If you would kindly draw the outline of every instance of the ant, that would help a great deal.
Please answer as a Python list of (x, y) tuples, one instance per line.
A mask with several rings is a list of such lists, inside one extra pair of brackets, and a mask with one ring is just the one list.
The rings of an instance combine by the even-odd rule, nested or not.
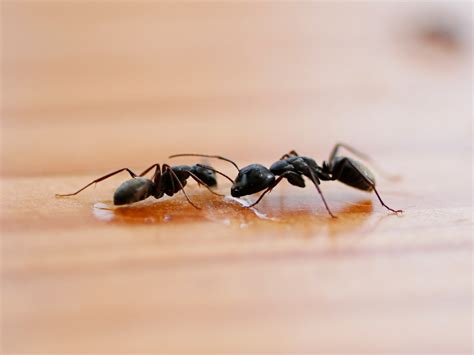
[[(133, 177), (124, 182), (116, 189), (113, 199), (114, 205), (122, 205), (129, 204), (143, 200), (151, 196), (158, 199), (165, 195), (172, 196), (182, 190), (188, 202), (195, 208), (200, 209), (189, 198), (184, 189), (189, 177), (193, 178), (199, 185), (203, 185), (212, 193), (221, 196), (210, 188), (217, 185), (216, 172), (220, 174), (211, 167), (206, 165), (198, 164), (191, 166), (184, 165), (176, 166), (170, 166), (164, 163), (160, 168), (160, 164), (154, 164), (138, 175), (128, 168), (123, 168), (96, 179), (74, 193), (68, 194), (56, 194), (57, 197), (73, 196), (92, 185), (109, 178), (121, 172), (126, 171)], [(143, 177), (155, 167), (155, 171), (151, 179)]]
[(235, 162), (222, 156), (198, 154), (181, 154), (169, 156), (171, 158), (182, 156), (197, 156), (215, 158), (227, 161), (234, 165), (239, 172), (231, 188), (231, 196), (240, 197), (264, 191), (256, 201), (247, 207), (252, 207), (258, 204), (262, 198), (285, 178), (291, 185), (304, 188), (305, 184), (303, 177), (307, 177), (315, 186), (330, 216), (335, 217), (329, 207), (319, 186), (321, 181), (332, 181), (337, 180), (352, 187), (369, 192), (374, 191), (382, 206), (395, 213), (400, 213), (404, 211), (390, 208), (383, 201), (375, 187), (375, 178), (371, 171), (357, 160), (344, 156), (338, 156), (339, 148), (344, 148), (356, 156), (374, 164), (368, 156), (345, 144), (339, 143), (334, 146), (327, 163), (325, 160), (321, 167), (311, 158), (299, 155), (293, 150), (283, 156), (268, 168), (259, 164), (251, 164), (240, 169)]

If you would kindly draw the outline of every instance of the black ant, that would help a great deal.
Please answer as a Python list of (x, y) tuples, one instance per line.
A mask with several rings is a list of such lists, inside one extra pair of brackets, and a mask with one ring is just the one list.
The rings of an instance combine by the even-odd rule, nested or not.
[(345, 144), (339, 143), (333, 148), (328, 161), (319, 166), (314, 159), (298, 155), (294, 150), (284, 155), (268, 169), (264, 166), (259, 164), (252, 164), (240, 169), (235, 162), (222, 156), (198, 154), (182, 154), (170, 156), (170, 158), (181, 156), (197, 156), (215, 158), (227, 161), (234, 165), (239, 172), (231, 188), (231, 196), (240, 197), (264, 191), (256, 201), (248, 207), (252, 207), (259, 203), (263, 197), (284, 179), (294, 186), (305, 188), (304, 176), (312, 181), (320, 195), (327, 210), (331, 217), (335, 217), (329, 208), (320, 188), (320, 181), (328, 181), (337, 180), (352, 187), (369, 192), (374, 191), (382, 205), (389, 210), (399, 214), (403, 210), (395, 210), (387, 206), (381, 198), (375, 187), (375, 179), (370, 170), (359, 162), (351, 158), (337, 155), (339, 148), (345, 148), (353, 154), (367, 161), (372, 161), (366, 155)]
[[(158, 199), (165, 195), (172, 196), (182, 190), (188, 202), (194, 207), (200, 209), (189, 198), (184, 189), (189, 177), (193, 178), (199, 185), (204, 185), (208, 190), (214, 194), (223, 196), (211, 190), (211, 187), (217, 186), (216, 171), (211, 167), (206, 165), (198, 164), (191, 166), (184, 165), (176, 166), (170, 166), (164, 163), (161, 168), (159, 164), (154, 164), (138, 175), (127, 168), (120, 169), (97, 179), (75, 192), (70, 194), (57, 194), (56, 197), (72, 196), (77, 194), (92, 185), (106, 179), (123, 171), (127, 171), (133, 178), (122, 183), (116, 190), (114, 194), (114, 205), (122, 205), (129, 204), (140, 201), (152, 196)], [(155, 171), (151, 179), (142, 177), (155, 167)]]

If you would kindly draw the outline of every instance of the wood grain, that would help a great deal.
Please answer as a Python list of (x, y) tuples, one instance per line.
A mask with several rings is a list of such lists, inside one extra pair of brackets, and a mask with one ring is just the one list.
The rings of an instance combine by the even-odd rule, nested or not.
[[(3, 51), (1, 220), (2, 250), (2, 353), (122, 352), (269, 353), (468, 353), (472, 352), (472, 46), (470, 4), (430, 2), (395, 3), (379, 2), (220, 3), (3, 1), (2, 6)], [(113, 191), (126, 176), (117, 176), (70, 198), (54, 198), (54, 194), (74, 191), (100, 175), (125, 166), (140, 170), (155, 162), (194, 163), (191, 159), (168, 160), (167, 155), (189, 151), (222, 154), (236, 159), (240, 166), (254, 162), (268, 165), (291, 148), (322, 162), (337, 141), (345, 141), (370, 154), (388, 171), (403, 176), (398, 183), (377, 176), (379, 190), (388, 205), (406, 210), (402, 216), (391, 214), (380, 205), (376, 197), (332, 181), (320, 185), (338, 219), (330, 220), (315, 189), (280, 184), (254, 210), (229, 197), (218, 197), (190, 183), (186, 191), (202, 209), (196, 211), (181, 195), (119, 208), (110, 205)], [(220, 161), (211, 163), (234, 177), (236, 170)], [(219, 192), (229, 194), (229, 183), (220, 179)]]

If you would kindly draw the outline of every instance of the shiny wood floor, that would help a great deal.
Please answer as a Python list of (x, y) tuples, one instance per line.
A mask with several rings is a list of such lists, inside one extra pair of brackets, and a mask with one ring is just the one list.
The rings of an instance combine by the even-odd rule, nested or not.
[[(1, 213), (2, 253), (2, 353), (118, 352), (275, 353), (468, 353), (472, 351), (472, 45), (470, 5), (458, 3), (318, 2), (283, 3), (39, 2), (3, 1), (3, 69)], [(194, 159), (167, 160), (169, 154), (188, 152), (225, 154), (242, 166), (255, 161), (268, 166), (291, 148), (322, 163), (338, 140), (349, 143), (372, 156), (386, 170), (403, 178), (396, 183), (377, 176), (378, 188), (386, 203), (405, 212), (397, 216), (384, 209), (373, 194), (357, 191), (334, 181), (320, 185), (338, 219), (329, 218), (314, 187), (300, 189), (283, 182), (254, 209), (243, 208), (255, 195), (242, 201), (213, 195), (189, 182), (186, 191), (201, 211), (188, 204), (182, 194), (119, 208), (112, 206), (112, 192), (127, 176), (121, 174), (71, 198), (55, 198), (54, 194), (74, 191), (97, 177), (126, 166), (139, 171), (153, 163), (195, 163)], [(234, 177), (234, 168), (221, 162), (207, 161)], [(218, 191), (228, 196), (230, 184), (221, 178)]]

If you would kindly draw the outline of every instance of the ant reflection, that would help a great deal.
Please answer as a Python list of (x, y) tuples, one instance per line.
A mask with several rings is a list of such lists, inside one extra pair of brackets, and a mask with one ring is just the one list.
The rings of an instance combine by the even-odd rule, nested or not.
[(373, 202), (369, 199), (364, 199), (354, 203), (346, 203), (341, 209), (337, 209), (339, 219), (328, 219), (323, 215), (314, 213), (314, 207), (310, 204), (293, 208), (288, 206), (288, 201), (282, 206), (280, 201), (275, 205), (271, 203), (272, 199), (268, 200), (265, 207), (271, 209), (268, 216), (261, 213), (255, 207), (248, 209), (242, 210), (240, 202), (225, 199), (200, 196), (192, 196), (199, 203), (201, 198), (206, 200), (209, 207), (199, 211), (189, 205), (185, 199), (168, 199), (159, 204), (145, 201), (131, 206), (116, 207), (109, 203), (96, 203), (93, 208), (93, 214), (99, 221), (121, 224), (138, 225), (153, 224), (209, 222), (233, 227), (246, 226), (265, 226), (266, 230), (270, 227), (276, 234), (289, 233), (293, 236), (308, 238), (325, 235), (332, 237), (345, 234), (368, 235), (375, 229), (382, 219), (392, 215), (384, 215), (377, 219), (373, 219)]
[(355, 203), (351, 203), (339, 210), (338, 215), (340, 218), (340, 223), (333, 223), (328, 225), (328, 233), (330, 236), (334, 236), (347, 233), (347, 232), (354, 233), (366, 224), (373, 211), (373, 205), (372, 200), (368, 199), (364, 199)]
[(216, 196), (203, 196), (199, 194), (192, 195), (193, 200), (202, 205), (203, 209), (197, 210), (183, 198), (166, 199), (159, 204), (154, 203), (151, 201), (145, 201), (134, 204), (117, 207), (112, 205), (112, 203), (96, 203), (93, 207), (93, 214), (98, 220), (106, 222), (129, 224), (152, 224), (175, 223), (218, 222), (216, 223), (227, 224), (231, 222), (252, 219), (252, 217), (261, 218), (261, 216), (250, 210), (242, 211), (241, 205)]

